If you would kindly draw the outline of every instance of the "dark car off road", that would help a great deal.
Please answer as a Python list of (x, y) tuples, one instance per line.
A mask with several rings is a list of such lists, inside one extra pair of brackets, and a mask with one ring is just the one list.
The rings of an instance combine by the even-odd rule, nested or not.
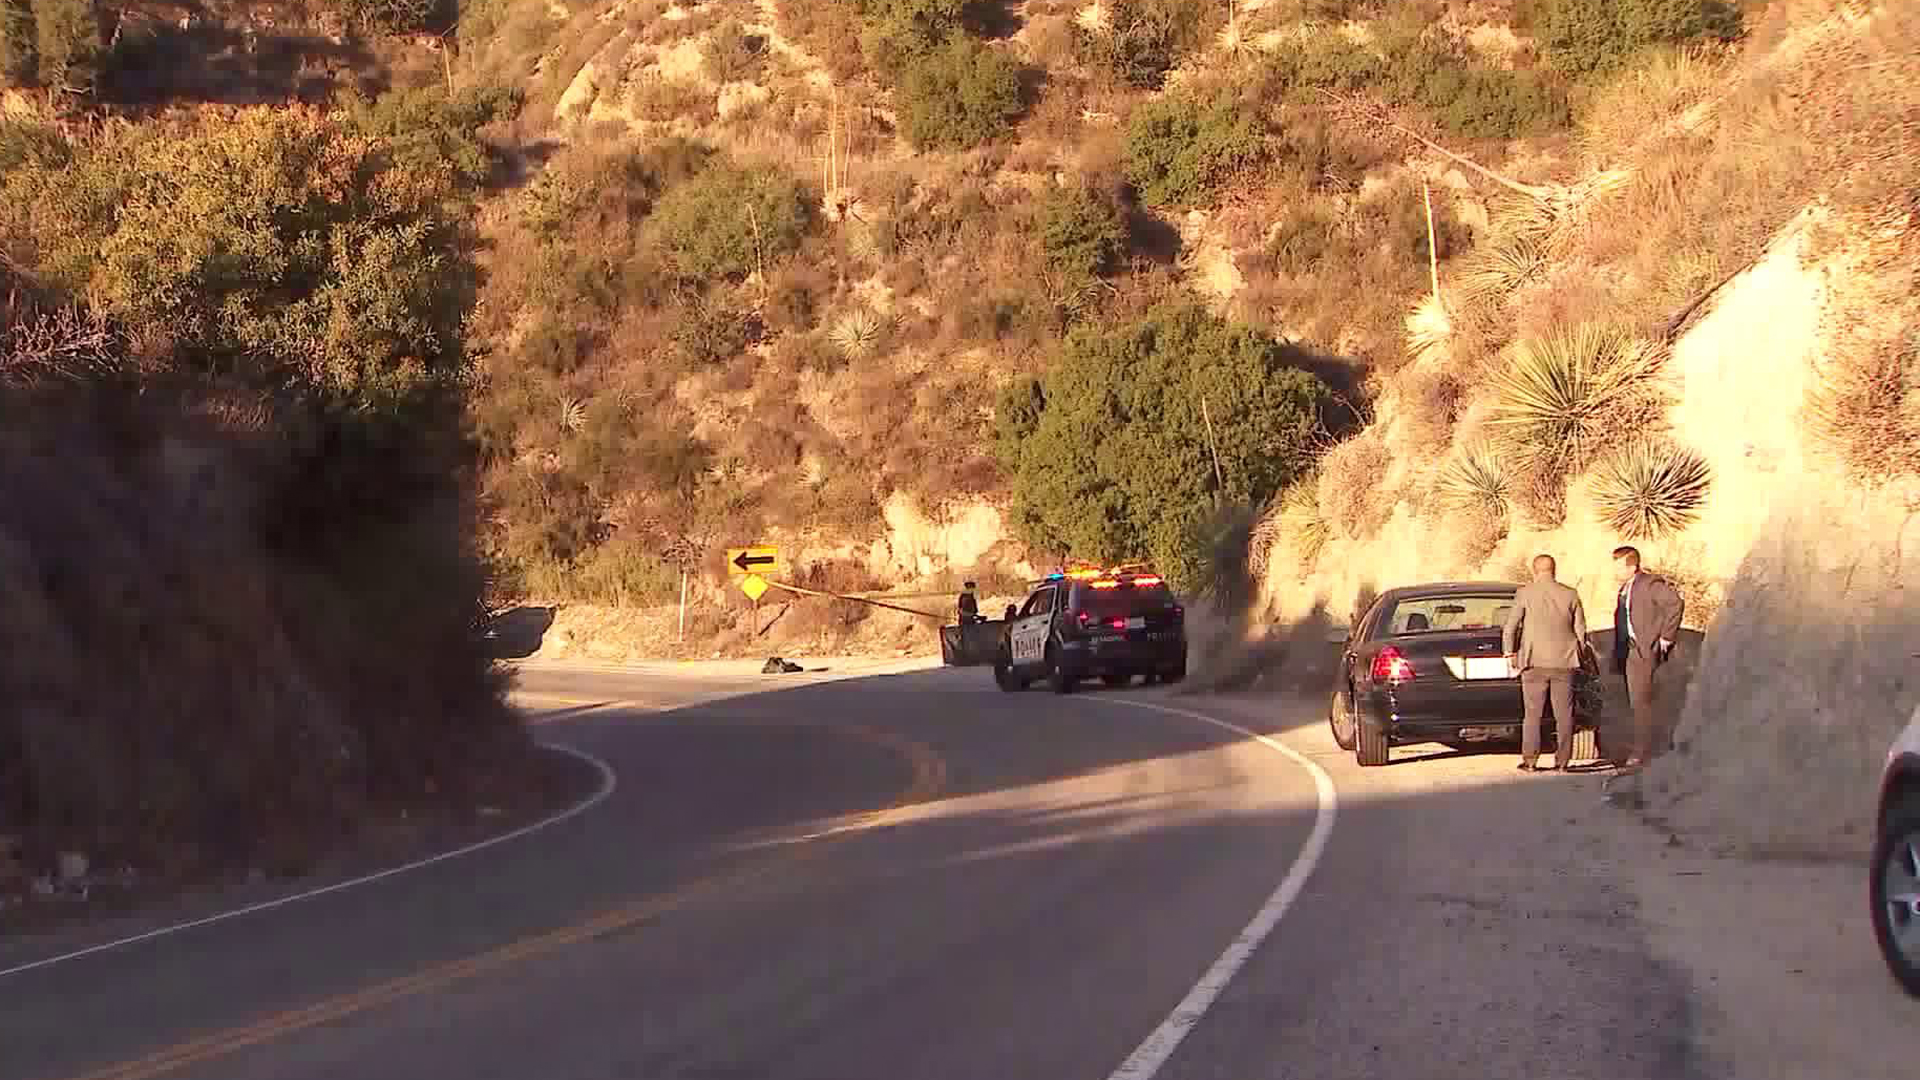
[(1187, 646), (1183, 607), (1157, 574), (1104, 571), (1057, 573), (1035, 583), (1024, 604), (1008, 617), (994, 660), (994, 679), (1003, 690), (1022, 690), (1037, 679), (1046, 679), (1057, 693), (1071, 693), (1079, 681), (1098, 676), (1110, 686), (1125, 686), (1137, 674), (1149, 682), (1177, 682), (1185, 677)]
[[(1395, 588), (1379, 596), (1358, 619), (1344, 644), (1330, 704), (1329, 723), (1338, 746), (1354, 751), (1361, 766), (1386, 765), (1392, 745), (1437, 742), (1460, 749), (1475, 743), (1518, 741), (1525, 711), (1520, 682), (1503, 654), (1502, 629), (1515, 601), (1518, 585), (1497, 582), (1446, 582)], [(1582, 666), (1574, 675), (1576, 761), (1601, 757), (1599, 668), (1591, 649), (1584, 649)], [(1543, 739), (1553, 739), (1553, 724), (1543, 723)]]

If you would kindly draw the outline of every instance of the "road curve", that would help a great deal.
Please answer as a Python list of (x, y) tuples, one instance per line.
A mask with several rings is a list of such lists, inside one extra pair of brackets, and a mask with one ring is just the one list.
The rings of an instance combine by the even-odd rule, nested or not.
[(526, 672), (527, 699), (566, 717), (541, 733), (607, 763), (619, 786), (600, 806), (531, 836), (371, 883), (10, 976), (0, 1017), (0, 1078), (286, 1077), (1106, 1076), (1155, 1030), (1268, 900), (1314, 827), (1316, 786), (1301, 765), (1219, 727), (1100, 699), (998, 694), (980, 671), (938, 671), (835, 681), (744, 697), (771, 679), (691, 677), (665, 670)]
[[(149, 1077), (670, 1078), (1157, 1080), (1208, 1077), (1688, 1077), (1686, 993), (1650, 959), (1630, 912), (1559, 849), (1507, 759), (1428, 762), (1362, 771), (1330, 747), (1308, 701), (1171, 698), (1158, 691), (1002, 695), (980, 670), (772, 675), (665, 665), (644, 670), (525, 669), (520, 685), (547, 738), (607, 763), (619, 785), (600, 805), (529, 836), (352, 888), (0, 979), (0, 1080), (145, 1080)], [(1182, 707), (1284, 739), (1284, 749), (1208, 720), (1139, 704)], [(1340, 786), (1337, 828), (1327, 794), (1299, 755), (1316, 759)]]

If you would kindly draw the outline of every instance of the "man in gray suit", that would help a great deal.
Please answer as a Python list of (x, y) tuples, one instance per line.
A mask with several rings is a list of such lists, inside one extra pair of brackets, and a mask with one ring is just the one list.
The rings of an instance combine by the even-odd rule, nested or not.
[(1536, 772), (1543, 710), (1550, 696), (1557, 732), (1555, 769), (1565, 770), (1570, 763), (1573, 741), (1573, 672), (1579, 667), (1587, 630), (1583, 608), (1577, 591), (1557, 581), (1555, 559), (1543, 553), (1532, 561), (1534, 580), (1518, 589), (1503, 632), (1504, 653), (1519, 672), (1525, 705), (1521, 771)]
[(1655, 739), (1654, 674), (1670, 657), (1682, 623), (1684, 599), (1665, 578), (1642, 570), (1640, 553), (1632, 546), (1621, 546), (1612, 552), (1617, 577), (1622, 583), (1616, 602), (1614, 641), (1615, 668), (1624, 676), (1634, 723), (1633, 752), (1625, 764), (1628, 770), (1638, 770), (1651, 758)]

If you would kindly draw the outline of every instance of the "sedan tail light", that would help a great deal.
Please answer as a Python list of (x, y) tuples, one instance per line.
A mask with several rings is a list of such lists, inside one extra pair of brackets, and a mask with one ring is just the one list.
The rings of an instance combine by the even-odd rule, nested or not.
[(1412, 680), (1415, 676), (1413, 667), (1396, 646), (1386, 646), (1374, 658), (1371, 668), (1371, 678), (1374, 682), (1392, 685)]

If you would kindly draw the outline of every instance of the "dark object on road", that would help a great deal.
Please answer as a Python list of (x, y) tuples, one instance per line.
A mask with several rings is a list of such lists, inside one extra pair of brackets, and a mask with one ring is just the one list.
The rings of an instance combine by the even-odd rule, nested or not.
[[(1330, 701), (1329, 724), (1340, 748), (1354, 751), (1361, 766), (1386, 765), (1391, 746), (1437, 742), (1460, 750), (1477, 743), (1518, 741), (1525, 711), (1521, 682), (1503, 653), (1502, 630), (1518, 591), (1516, 584), (1496, 582), (1447, 582), (1396, 588), (1381, 595), (1366, 609), (1345, 642)], [(1581, 648), (1581, 666), (1573, 672), (1574, 726), (1572, 760), (1592, 760), (1604, 756), (1599, 665), (1591, 647)]]
[(1003, 620), (977, 620), (941, 627), (940, 636), (943, 664), (950, 666), (974, 666), (991, 662), (1005, 624)]
[(769, 658), (763, 666), (762, 673), (767, 674), (797, 673), (805, 670), (802, 666), (775, 656)]
[(1046, 679), (1056, 693), (1071, 693), (1081, 680), (1099, 676), (1108, 686), (1126, 686), (1139, 674), (1145, 681), (1174, 683), (1185, 679), (1187, 655), (1183, 608), (1160, 576), (1143, 570), (1059, 572), (1035, 583), (1025, 603), (1004, 622), (994, 652), (994, 680), (1005, 691), (1024, 689), (1036, 679)]
[(475, 631), (492, 659), (520, 659), (533, 655), (542, 645), (545, 633), (551, 628), (555, 617), (555, 608), (516, 606), (484, 618)]

